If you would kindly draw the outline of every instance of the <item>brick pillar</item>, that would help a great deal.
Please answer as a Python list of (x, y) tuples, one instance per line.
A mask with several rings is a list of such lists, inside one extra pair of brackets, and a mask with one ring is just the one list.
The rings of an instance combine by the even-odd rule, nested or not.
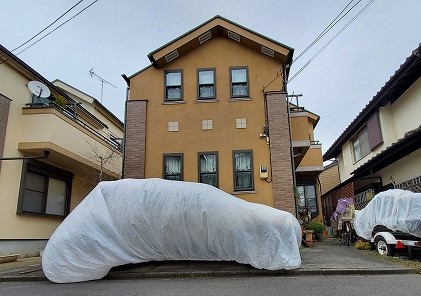
[(126, 101), (125, 128), (124, 156), (123, 163), (123, 178), (145, 178), (145, 169), (146, 147), (146, 124), (147, 100), (130, 100)]
[(265, 98), (267, 102), (267, 107), (270, 143), (270, 152), (272, 171), (272, 177), (273, 197), (274, 207), (281, 210), (287, 211), (296, 216), (296, 204), (293, 189), (293, 182), (291, 158), (289, 126), (286, 97), (284, 92), (265, 92)]
[[(10, 99), (0, 94), (0, 158), (2, 158), (4, 150), (6, 133), (10, 106)], [(2, 161), (0, 160), (0, 171), (1, 169), (1, 165)]]

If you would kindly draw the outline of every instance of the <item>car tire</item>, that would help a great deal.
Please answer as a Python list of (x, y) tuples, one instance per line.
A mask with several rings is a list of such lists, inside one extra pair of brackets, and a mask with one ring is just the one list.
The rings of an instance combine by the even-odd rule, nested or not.
[(396, 251), (394, 246), (390, 244), (387, 244), (386, 240), (382, 236), (378, 236), (375, 240), (375, 244), (377, 252), (381, 255), (383, 256), (384, 255), (391, 256), (395, 255)]

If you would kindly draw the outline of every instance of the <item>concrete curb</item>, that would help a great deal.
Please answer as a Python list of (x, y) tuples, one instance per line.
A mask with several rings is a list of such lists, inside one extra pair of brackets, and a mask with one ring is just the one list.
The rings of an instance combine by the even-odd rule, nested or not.
[[(405, 274), (416, 274), (415, 270), (410, 268), (394, 269), (378, 269), (374, 270), (366, 269), (308, 269), (282, 270), (272, 271), (268, 270), (224, 271), (215, 270), (211, 271), (190, 271), (186, 272), (180, 271), (152, 272), (141, 273), (137, 272), (111, 272), (102, 279), (106, 280), (126, 280), (135, 279), (164, 278), (189, 278), (212, 277), (241, 277), (264, 276), (277, 276), (282, 277), (287, 276), (305, 276), (332, 275), (382, 275)], [(4, 276), (0, 276), (0, 282), (28, 282), (49, 281), (45, 275), (8, 275)]]

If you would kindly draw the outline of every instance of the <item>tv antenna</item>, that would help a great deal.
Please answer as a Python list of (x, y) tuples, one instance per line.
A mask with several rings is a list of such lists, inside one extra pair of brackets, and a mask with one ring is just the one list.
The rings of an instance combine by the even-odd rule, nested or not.
[(97, 75), (93, 70), (93, 67), (89, 72), (91, 76), (91, 78), (95, 78), (94, 77), (101, 81), (101, 94), (100, 101), (102, 104), (103, 91), (104, 83), (109, 85), (115, 88), (117, 88), (117, 87), (109, 82), (103, 78)]

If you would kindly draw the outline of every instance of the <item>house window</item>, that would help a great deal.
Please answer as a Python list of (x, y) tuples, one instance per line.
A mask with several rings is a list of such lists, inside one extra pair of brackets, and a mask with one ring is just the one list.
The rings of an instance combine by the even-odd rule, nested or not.
[(164, 154), (164, 169), (163, 167), (164, 174), (163, 178), (169, 180), (175, 180), (179, 181), (183, 180), (183, 155), (181, 154)]
[(166, 71), (165, 74), (165, 100), (168, 101), (181, 101), (182, 99), (182, 71), (180, 70), (178, 71)]
[(198, 99), (213, 99), (216, 97), (215, 84), (215, 71), (212, 69), (205, 69), (201, 70), (198, 70)]
[(250, 149), (245, 151), (233, 151), (234, 173), (234, 190), (236, 191), (253, 190), (254, 188), (253, 176), (252, 153)]
[(368, 137), (367, 128), (364, 128), (364, 129), (360, 131), (356, 137), (352, 140), (352, 143), (354, 158), (355, 163), (370, 152), (369, 142)]
[(199, 153), (199, 182), (211, 185), (215, 187), (218, 187), (218, 175), (217, 170), (218, 172), (217, 163), (217, 153), (215, 152), (205, 152), (203, 153)]
[(23, 167), (20, 192), (17, 212), (21, 214), (34, 214), (63, 217), (68, 214), (68, 206), (70, 203), (70, 193), (73, 176), (73, 174), (43, 163), (32, 160), (33, 161), (25, 161)]
[(178, 132), (179, 130), (179, 126), (178, 121), (174, 121), (176, 122), (168, 122), (168, 131), (171, 132)]
[(202, 120), (202, 130), (212, 130), (213, 128), (213, 120)]
[(315, 186), (313, 185), (298, 185), (297, 187), (297, 191), (299, 195), (299, 199), (298, 203), (299, 209), (300, 210), (306, 207), (307, 207), (308, 211), (311, 215), (312, 219), (318, 215), (318, 207), (317, 203)]
[(246, 128), (247, 124), (247, 122), (246, 118), (238, 118), (240, 119), (236, 119), (236, 128), (238, 129), (242, 129)]
[(248, 73), (247, 68), (243, 67), (244, 68), (230, 68), (231, 76), (230, 75), (231, 83), (231, 97), (248, 97), (249, 95), (248, 82)]

